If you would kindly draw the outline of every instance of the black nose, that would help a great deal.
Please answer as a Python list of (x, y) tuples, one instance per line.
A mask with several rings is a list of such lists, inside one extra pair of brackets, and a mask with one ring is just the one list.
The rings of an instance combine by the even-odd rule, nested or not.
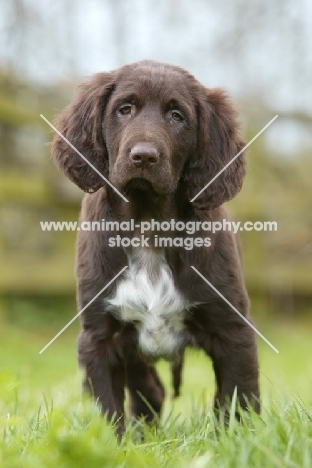
[(144, 143), (138, 143), (131, 149), (130, 154), (131, 161), (138, 167), (144, 168), (145, 167), (149, 167), (155, 164), (159, 161), (159, 154), (158, 150), (154, 147), (152, 143), (146, 142)]

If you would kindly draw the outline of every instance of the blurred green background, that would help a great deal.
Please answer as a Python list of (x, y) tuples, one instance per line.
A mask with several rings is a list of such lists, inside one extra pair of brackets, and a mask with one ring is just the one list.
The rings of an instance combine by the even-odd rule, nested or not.
[[(171, 1), (89, 1), (87, 11), (84, 2), (70, 0), (59, 2), (32, 0), (0, 1), (0, 260), (0, 344), (1, 366), (8, 366), (20, 375), (38, 370), (37, 389), (44, 391), (45, 373), (59, 382), (64, 378), (62, 364), (75, 373), (74, 347), (78, 324), (50, 348), (48, 357), (36, 354), (76, 312), (74, 266), (75, 232), (41, 232), (39, 221), (76, 221), (83, 194), (53, 167), (46, 144), (52, 137), (49, 126), (39, 117), (41, 113), (51, 121), (70, 100), (78, 84), (93, 73), (114, 68), (128, 62), (149, 58), (173, 63), (188, 69), (207, 86), (224, 86), (237, 104), (241, 119), (244, 138), (248, 141), (277, 113), (279, 118), (250, 146), (248, 172), (242, 192), (226, 206), (233, 219), (241, 221), (277, 221), (278, 232), (245, 232), (240, 234), (247, 287), (251, 298), (253, 317), (261, 330), (287, 352), (281, 360), (273, 362), (289, 383), (297, 369), (301, 377), (311, 375), (312, 285), (312, 141), (311, 130), (312, 116), (311, 29), (309, 23), (312, 13), (312, 6), (305, 1), (275, 0), (271, 2), (239, 0), (225, 2), (175, 0)], [(264, 372), (267, 363), (273, 364), (269, 348), (264, 353)]]

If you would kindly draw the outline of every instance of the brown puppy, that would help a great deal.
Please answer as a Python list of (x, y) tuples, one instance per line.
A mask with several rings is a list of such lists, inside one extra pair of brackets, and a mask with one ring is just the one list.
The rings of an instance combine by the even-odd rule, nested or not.
[[(165, 392), (152, 363), (162, 357), (178, 362), (173, 366), (175, 393), (179, 392), (182, 353), (187, 346), (202, 347), (212, 360), (217, 384), (215, 408), (224, 407), (237, 386), (238, 401), (242, 408), (247, 408), (249, 401), (259, 412), (258, 366), (254, 332), (210, 286), (204, 282), (190, 266), (194, 265), (243, 315), (248, 316), (248, 300), (241, 271), (240, 257), (233, 233), (224, 231), (211, 233), (208, 245), (204, 229), (190, 234), (176, 230), (171, 223), (165, 234), (149, 230), (148, 244), (125, 247), (110, 242), (109, 238), (134, 238), (138, 231), (79, 231), (77, 251), (78, 308), (83, 309), (123, 267), (129, 266), (81, 315), (82, 329), (79, 339), (79, 361), (86, 371), (85, 387), (90, 388), (108, 417), (117, 419), (119, 433), (124, 429), (124, 390), (129, 388), (132, 417), (144, 416), (147, 421), (153, 420), (153, 412), (160, 413)], [(221, 89), (207, 89), (186, 71), (178, 67), (151, 61), (142, 61), (108, 73), (99, 73), (81, 86), (79, 94), (57, 119), (56, 128), (128, 199), (128, 203), (109, 185), (60, 137), (56, 136), (52, 144), (52, 155), (58, 167), (87, 194), (83, 202), (80, 221), (134, 221), (137, 226), (141, 221), (192, 222), (222, 221), (226, 216), (222, 204), (236, 195), (241, 187), (245, 172), (242, 154), (193, 202), (189, 202), (245, 145), (239, 136), (235, 111), (226, 94)], [(157, 247), (158, 234), (167, 237), (165, 246)], [(194, 248), (184, 248), (187, 237), (193, 240)], [(179, 247), (169, 242), (177, 237), (183, 238)]]

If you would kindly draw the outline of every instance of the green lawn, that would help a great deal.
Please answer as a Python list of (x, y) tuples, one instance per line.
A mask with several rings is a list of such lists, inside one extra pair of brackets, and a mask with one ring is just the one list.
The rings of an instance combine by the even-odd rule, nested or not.
[(263, 407), (261, 418), (253, 414), (240, 424), (231, 419), (229, 430), (216, 430), (211, 410), (214, 382), (210, 361), (201, 353), (193, 351), (187, 354), (183, 377), (182, 395), (174, 403), (170, 399), (170, 383), (169, 366), (165, 361), (159, 364), (160, 373), (166, 385), (168, 397), (159, 429), (145, 427), (129, 428), (121, 444), (117, 444), (112, 428), (100, 417), (94, 404), (81, 401), (80, 386), (81, 376), (77, 371), (75, 351), (78, 324), (74, 324), (40, 356), (39, 351), (64, 324), (55, 322), (50, 328), (38, 327), (33, 329), (27, 324), (10, 324), (5, 321), (1, 324), (0, 341), (0, 466), (5, 468), (126, 467), (215, 467), (266, 467), (312, 467), (312, 346), (310, 328), (293, 324), (275, 325), (260, 329), (281, 352), (277, 355), (262, 340), (258, 339), (261, 376), (261, 384)]

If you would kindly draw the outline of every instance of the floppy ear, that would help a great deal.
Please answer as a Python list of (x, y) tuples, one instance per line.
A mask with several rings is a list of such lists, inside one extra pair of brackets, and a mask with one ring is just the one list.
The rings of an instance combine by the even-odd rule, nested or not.
[[(95, 75), (88, 81), (80, 86), (78, 93), (72, 102), (64, 109), (55, 122), (55, 126), (60, 132), (92, 165), (96, 167), (101, 174), (108, 178), (108, 158), (105, 143), (103, 137), (102, 124), (107, 102), (114, 88), (113, 76), (109, 73), (100, 73)], [(95, 192), (106, 183), (89, 164), (79, 155), (75, 151), (66, 141), (57, 134), (51, 144), (51, 152), (53, 160), (59, 169), (71, 180), (86, 192)]]
[[(186, 167), (185, 178), (187, 185), (188, 196), (190, 200), (216, 176), (242, 149), (245, 145), (239, 136), (236, 118), (237, 114), (226, 93), (221, 89), (204, 89), (204, 93), (198, 100), (198, 130), (197, 151)], [(241, 188), (245, 173), (245, 164), (244, 155), (241, 154), (211, 183), (193, 203), (194, 207), (198, 209), (214, 209), (235, 196)]]

